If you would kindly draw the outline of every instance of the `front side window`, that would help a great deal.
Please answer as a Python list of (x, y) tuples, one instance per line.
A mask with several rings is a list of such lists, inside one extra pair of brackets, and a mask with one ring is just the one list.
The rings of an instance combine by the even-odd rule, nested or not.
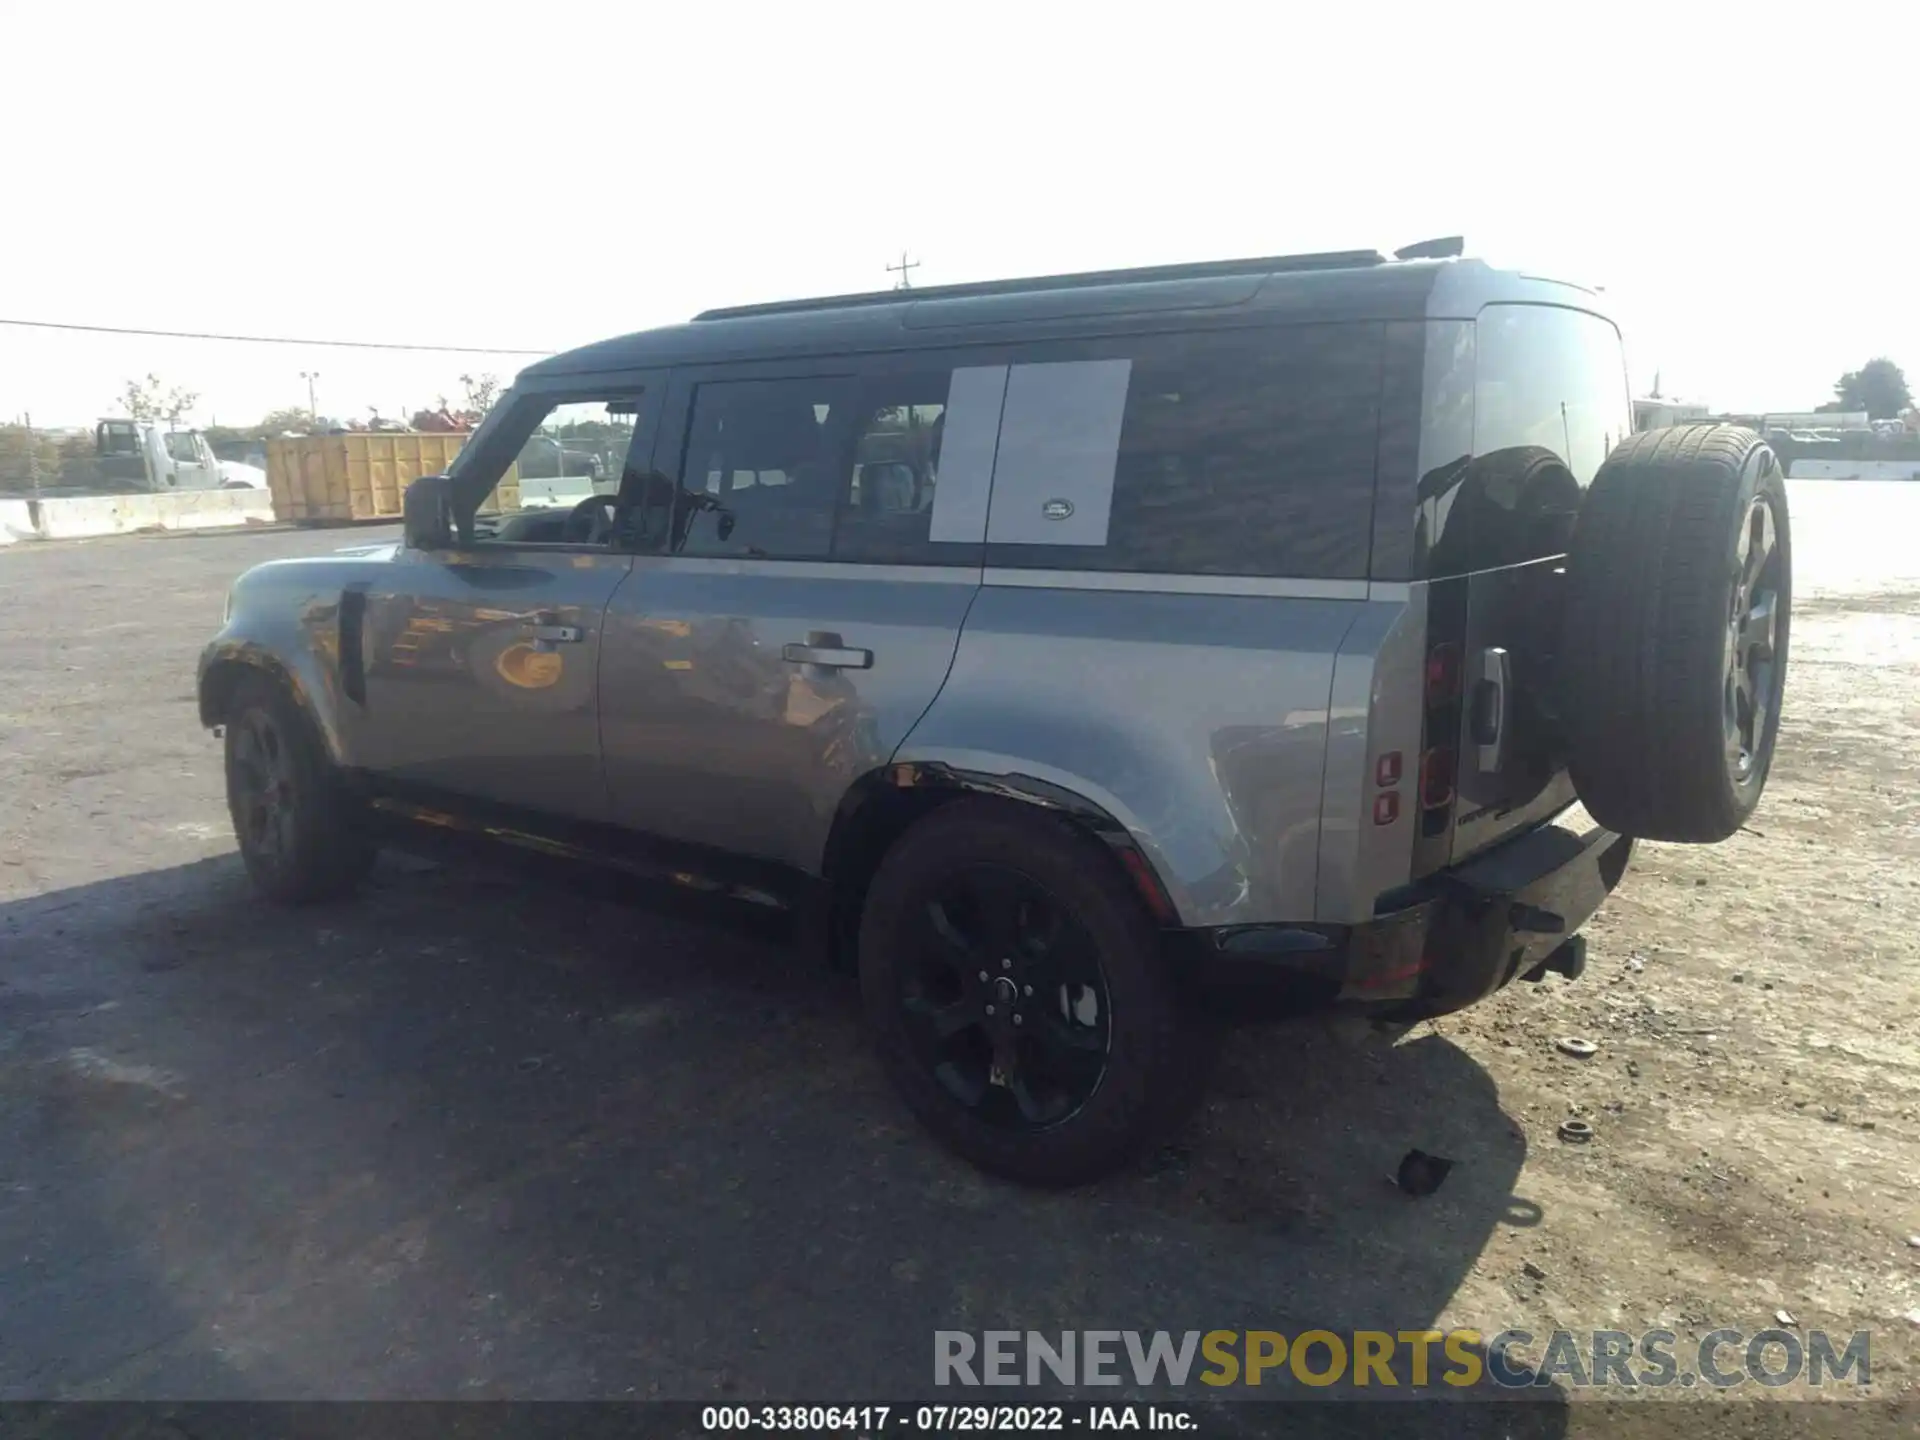
[(165, 447), (170, 459), (177, 463), (192, 464), (198, 463), (200, 458), (195, 442), (197, 437), (193, 432), (170, 432), (165, 435), (164, 440)]
[[(646, 481), (635, 469), (646, 464), (651, 439), (637, 430), (641, 394), (556, 402), (537, 412), (500, 478), (479, 508), (474, 537), (484, 543), (614, 543), (615, 502), (625, 480), (638, 490)], [(596, 498), (605, 503), (587, 505)]]

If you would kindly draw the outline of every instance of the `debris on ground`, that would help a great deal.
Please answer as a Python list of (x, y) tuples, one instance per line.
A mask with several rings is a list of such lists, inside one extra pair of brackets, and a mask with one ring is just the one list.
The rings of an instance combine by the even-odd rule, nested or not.
[(1416, 1148), (1408, 1151), (1401, 1161), (1396, 1176), (1396, 1183), (1403, 1192), (1413, 1197), (1423, 1197), (1433, 1194), (1444, 1181), (1454, 1164), (1453, 1160), (1428, 1154)]
[(1598, 1047), (1593, 1041), (1578, 1036), (1561, 1036), (1555, 1042), (1556, 1048), (1563, 1054), (1574, 1058), (1585, 1059), (1591, 1058), (1597, 1053)]
[(1561, 1123), (1558, 1130), (1559, 1137), (1562, 1141), (1572, 1143), (1585, 1143), (1594, 1138), (1594, 1130), (1590, 1123), (1579, 1119), (1569, 1119)]
[(1523, 1262), (1523, 1272), (1527, 1277), (1541, 1282), (1546, 1278), (1547, 1272), (1533, 1261), (1529, 1260)]

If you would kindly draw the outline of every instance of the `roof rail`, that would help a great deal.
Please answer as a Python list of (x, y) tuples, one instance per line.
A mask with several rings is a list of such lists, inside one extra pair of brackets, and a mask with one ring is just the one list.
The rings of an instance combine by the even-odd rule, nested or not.
[(714, 320), (943, 299), (1009, 294), (1106, 285), (1131, 284), (1237, 275), (1260, 275), (1280, 272), (1357, 268), (1385, 264), (1387, 258), (1372, 249), (1191, 263), (864, 293), (709, 309), (694, 316), (696, 322)]

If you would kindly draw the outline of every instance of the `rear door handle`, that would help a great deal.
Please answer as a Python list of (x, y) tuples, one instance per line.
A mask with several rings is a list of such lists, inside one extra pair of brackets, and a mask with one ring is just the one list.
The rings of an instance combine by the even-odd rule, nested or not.
[(787, 663), (806, 664), (835, 669), (871, 669), (874, 658), (870, 650), (845, 646), (841, 636), (835, 632), (809, 632), (806, 644), (790, 643), (783, 647), (783, 658)]

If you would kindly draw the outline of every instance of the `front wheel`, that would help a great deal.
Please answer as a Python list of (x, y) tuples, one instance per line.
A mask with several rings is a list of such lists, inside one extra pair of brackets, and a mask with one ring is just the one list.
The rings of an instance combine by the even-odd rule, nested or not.
[(1175, 990), (1150, 917), (1101, 843), (1048, 816), (1027, 816), (994, 801), (960, 801), (946, 806), (910, 830), (885, 857), (867, 894), (859, 945), (863, 1003), (884, 1064), (911, 1111), (946, 1145), (984, 1169), (1028, 1184), (1065, 1185), (1087, 1182), (1113, 1170), (1176, 1124), (1199, 1096), (1207, 1038), (1204, 1024)]
[(229, 710), (225, 738), (225, 765), (229, 807), (241, 856), (254, 884), (268, 899), (281, 904), (302, 904), (338, 897), (353, 890), (369, 870), (374, 854), (357, 802), (338, 778), (311, 723), (282, 686), (264, 675), (242, 681)]

